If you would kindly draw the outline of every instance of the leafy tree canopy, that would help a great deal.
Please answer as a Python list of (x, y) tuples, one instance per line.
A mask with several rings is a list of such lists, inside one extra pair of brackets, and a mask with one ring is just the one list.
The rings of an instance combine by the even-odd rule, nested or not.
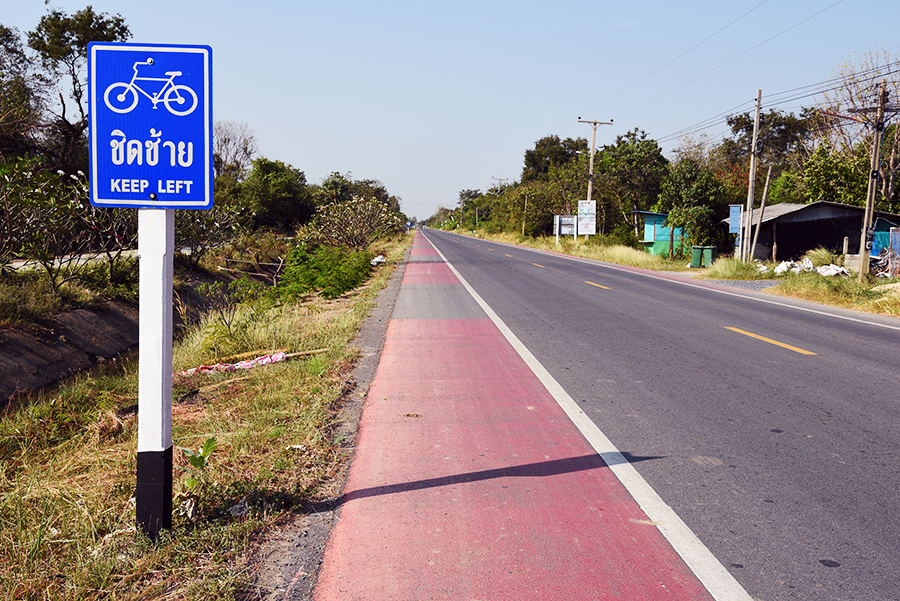
[(67, 118), (67, 108), (63, 93), (59, 92), (60, 112), (56, 118), (48, 120), (43, 129), (42, 149), (52, 168), (71, 173), (81, 170), (87, 170), (87, 132), (88, 123), (86, 101), (87, 82), (84, 74), (87, 58), (87, 46), (89, 42), (125, 42), (132, 34), (120, 15), (110, 16), (105, 13), (96, 13), (90, 5), (83, 9), (71, 15), (57, 9), (50, 10), (41, 19), (37, 27), (27, 34), (28, 46), (38, 54), (45, 69), (57, 78), (67, 76), (70, 97), (75, 101), (78, 117), (73, 119)]
[(377, 180), (372, 179), (354, 180), (351, 173), (343, 174), (334, 171), (330, 176), (323, 181), (316, 193), (316, 201), (319, 206), (335, 202), (348, 202), (355, 197), (362, 198), (372, 198), (383, 204), (387, 205), (393, 211), (400, 212), (400, 198), (389, 194), (384, 184)]
[(725, 241), (721, 221), (728, 216), (728, 209), (722, 184), (710, 169), (689, 158), (684, 158), (670, 165), (669, 173), (662, 185), (658, 201), (652, 210), (669, 214), (667, 221), (670, 226), (682, 228), (692, 245), (723, 245)]
[(861, 144), (857, 144), (854, 148), (844, 152), (836, 152), (828, 140), (820, 144), (804, 166), (802, 181), (808, 201), (829, 201), (865, 207), (869, 171), (871, 163), (866, 148)]
[(656, 141), (648, 138), (645, 132), (636, 128), (626, 134), (618, 136), (614, 144), (605, 146), (601, 151), (599, 166), (599, 172), (604, 178), (594, 183), (599, 187), (608, 186), (612, 192), (623, 218), (631, 222), (637, 233), (638, 220), (630, 211), (648, 210), (656, 200), (659, 193), (661, 184), (667, 173), (668, 160), (663, 156), (661, 149)]
[[(815, 130), (816, 113), (814, 109), (804, 108), (799, 117), (773, 109), (760, 115), (760, 124), (758, 138), (758, 146), (763, 160), (782, 169), (798, 163), (804, 149), (811, 144)], [(729, 116), (727, 120), (733, 136), (723, 141), (720, 151), (727, 162), (744, 166), (749, 165), (754, 126), (754, 115), (748, 112)]]
[(533, 181), (546, 181), (552, 168), (561, 168), (576, 158), (578, 152), (588, 151), (588, 143), (586, 139), (582, 138), (560, 140), (558, 136), (552, 135), (536, 140), (534, 149), (525, 151), (524, 162), (524, 168), (522, 174), (522, 183)]
[(36, 135), (43, 107), (43, 95), (47, 85), (47, 80), (35, 71), (22, 43), (18, 30), (0, 25), (0, 158), (25, 155), (33, 152), (36, 146)]
[(305, 224), (312, 218), (314, 210), (313, 192), (307, 184), (304, 172), (280, 161), (273, 161), (262, 157), (255, 160), (248, 176), (241, 186), (241, 194), (245, 203), (254, 213), (254, 227), (273, 229), (282, 232), (291, 232), (299, 225)]
[(51, 10), (43, 16), (35, 29), (27, 34), (29, 46), (39, 54), (46, 68), (57, 74), (64, 72), (69, 76), (72, 87), (71, 94), (79, 108), (83, 119), (86, 114), (82, 101), (86, 83), (81, 77), (87, 58), (87, 47), (90, 42), (123, 42), (131, 38), (131, 33), (123, 18), (119, 14), (111, 16), (105, 13), (96, 13), (90, 5), (71, 15), (57, 9)]
[(481, 191), (476, 189), (468, 189), (459, 191), (459, 205), (460, 209), (467, 210), (470, 206), (474, 206), (474, 204), (481, 195)]

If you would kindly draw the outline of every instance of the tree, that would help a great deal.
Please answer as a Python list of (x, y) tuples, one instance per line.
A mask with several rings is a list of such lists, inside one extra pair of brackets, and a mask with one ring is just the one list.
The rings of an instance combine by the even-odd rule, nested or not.
[(601, 177), (598, 187), (609, 187), (617, 199), (623, 220), (631, 224), (637, 236), (639, 235), (640, 219), (632, 212), (649, 210), (659, 195), (661, 184), (667, 173), (668, 160), (663, 156), (661, 149), (656, 141), (648, 138), (645, 132), (636, 128), (626, 134), (618, 136), (614, 144), (605, 146), (601, 151), (599, 169)]
[(384, 184), (378, 180), (370, 179), (362, 180), (351, 180), (350, 191), (352, 197), (361, 197), (372, 198), (386, 205), (394, 212), (400, 212), (400, 198), (389, 194)]
[(0, 160), (23, 156), (34, 152), (36, 148), (36, 134), (43, 109), (43, 97), (48, 84), (47, 79), (36, 71), (23, 46), (18, 30), (0, 25)]
[(855, 149), (834, 150), (830, 141), (825, 140), (817, 148), (804, 166), (802, 181), (808, 201), (829, 201), (865, 207), (869, 173), (871, 164), (866, 148), (861, 144), (857, 144)]
[(87, 46), (89, 42), (124, 42), (132, 36), (121, 15), (110, 16), (105, 13), (96, 14), (90, 5), (71, 15), (57, 9), (51, 10), (43, 16), (35, 29), (27, 34), (28, 45), (38, 53), (46, 70), (58, 77), (67, 77), (70, 97), (74, 101), (79, 116), (70, 119), (67, 115), (67, 103), (59, 91), (60, 113), (46, 125), (46, 135), (45, 152), (50, 159), (54, 169), (61, 169), (68, 173), (72, 173), (79, 169), (87, 170), (86, 132), (88, 125), (86, 98), (87, 83), (84, 72), (87, 59)]
[(325, 204), (333, 202), (350, 201), (353, 196), (352, 186), (353, 182), (349, 172), (346, 176), (334, 171), (330, 176), (323, 181), (319, 190), (318, 199), (319, 204)]
[(227, 176), (236, 181), (243, 180), (250, 168), (254, 157), (258, 151), (258, 145), (254, 134), (245, 122), (233, 122), (227, 121), (216, 121), (213, 127), (213, 160), (214, 174), (216, 178)]
[[(778, 175), (782, 170), (801, 165), (808, 150), (813, 144), (813, 136), (816, 131), (816, 113), (814, 109), (803, 108), (800, 117), (774, 109), (760, 115), (760, 123), (758, 135), (758, 146), (760, 150), (760, 161), (775, 165)], [(732, 137), (724, 140), (719, 151), (727, 162), (749, 168), (755, 116), (749, 112), (727, 117), (727, 122), (732, 132)]]
[(238, 207), (228, 203), (220, 203), (207, 210), (180, 210), (175, 212), (175, 248), (188, 249), (187, 258), (188, 263), (194, 267), (198, 266), (202, 258), (214, 247), (223, 245), (233, 239), (240, 232), (240, 211)]
[(669, 172), (662, 184), (658, 201), (652, 209), (657, 212), (668, 213), (667, 225), (682, 228), (691, 244), (700, 246), (713, 245), (721, 246), (725, 244), (725, 231), (720, 222), (728, 216), (728, 209), (723, 188), (712, 171), (690, 158), (682, 158), (669, 166)]
[[(877, 97), (881, 81), (886, 80), (890, 103), (896, 103), (900, 98), (900, 75), (896, 68), (899, 57), (882, 47), (862, 55), (858, 61), (848, 61), (836, 69), (838, 76), (842, 81), (841, 85), (824, 92), (818, 104), (828, 107), (825, 112), (859, 118), (863, 123), (820, 113), (820, 121), (825, 137), (836, 151), (850, 156), (856, 153), (858, 145), (862, 145), (867, 155), (871, 156), (874, 137), (875, 108), (879, 102)], [(879, 165), (878, 192), (883, 200), (881, 206), (897, 208), (900, 203), (897, 190), (897, 180), (900, 169), (900, 132), (897, 127), (890, 127), (885, 132), (882, 142), (883, 162)]]
[(480, 207), (482, 196), (480, 190), (467, 189), (459, 191), (459, 202), (458, 206), (459, 212), (467, 222), (470, 221), (474, 224), (476, 217), (483, 218), (484, 214), (480, 213)]
[(305, 224), (312, 218), (315, 208), (312, 191), (307, 184), (304, 172), (280, 161), (273, 161), (262, 157), (255, 160), (251, 170), (241, 187), (241, 196), (246, 206), (254, 213), (253, 223), (254, 229), (269, 228), (285, 233), (293, 231), (298, 225)]
[(588, 144), (586, 139), (582, 138), (573, 139), (567, 138), (561, 141), (557, 135), (550, 135), (536, 141), (534, 149), (525, 151), (523, 171), (521, 181), (525, 183), (538, 180), (546, 181), (549, 176), (551, 168), (562, 168), (576, 157), (579, 151), (583, 152), (588, 150)]

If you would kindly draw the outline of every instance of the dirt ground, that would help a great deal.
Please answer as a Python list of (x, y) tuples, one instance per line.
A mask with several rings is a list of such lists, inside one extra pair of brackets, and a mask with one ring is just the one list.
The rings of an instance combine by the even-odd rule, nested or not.
[[(249, 561), (256, 575), (243, 598), (270, 601), (305, 601), (310, 600), (332, 526), (338, 518), (339, 510), (336, 501), (341, 495), (349, 463), (348, 459), (341, 475), (324, 494), (322, 501), (304, 511), (291, 514), (262, 536), (251, 552), (253, 558)], [(336, 439), (341, 440), (344, 447), (350, 449), (354, 447), (358, 424), (368, 389), (375, 375), (388, 326), (405, 268), (404, 261), (390, 278), (387, 285), (379, 294), (377, 304), (372, 313), (364, 322), (353, 344), (360, 352), (360, 357), (352, 373), (353, 387), (342, 402)]]

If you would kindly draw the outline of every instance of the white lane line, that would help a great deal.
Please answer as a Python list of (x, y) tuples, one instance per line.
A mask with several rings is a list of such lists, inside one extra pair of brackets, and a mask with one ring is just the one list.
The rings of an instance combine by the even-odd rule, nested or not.
[(578, 406), (572, 398), (534, 356), (437, 248), (432, 244), (439, 255), (550, 393), (579, 430), (601, 457), (652, 522), (656, 524), (660, 531), (689, 568), (716, 601), (754, 601), (751, 597), (713, 554), (643, 478), (599, 428)]

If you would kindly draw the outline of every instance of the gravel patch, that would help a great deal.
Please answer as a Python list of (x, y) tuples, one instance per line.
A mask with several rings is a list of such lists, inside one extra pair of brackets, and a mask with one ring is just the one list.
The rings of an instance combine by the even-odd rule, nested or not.
[(728, 286), (751, 290), (760, 291), (779, 285), (781, 281), (775, 280), (705, 280), (707, 281)]

